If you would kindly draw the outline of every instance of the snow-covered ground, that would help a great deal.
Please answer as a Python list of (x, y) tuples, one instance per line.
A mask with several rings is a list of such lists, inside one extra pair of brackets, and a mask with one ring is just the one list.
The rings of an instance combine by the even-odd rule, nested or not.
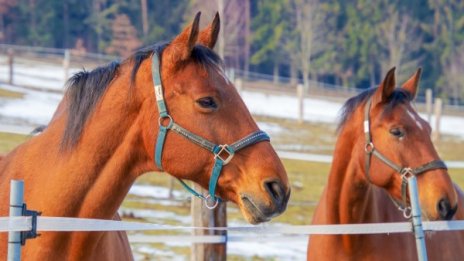
[[(16, 100), (10, 100), (0, 99), (0, 126), (5, 123), (11, 125), (11, 121), (23, 122), (24, 124), (33, 126), (47, 124), (63, 95), (55, 93), (44, 92), (1, 84), (0, 88), (11, 90), (17, 90), (25, 93), (24, 99)], [(272, 95), (248, 91), (243, 91), (241, 95), (252, 114), (282, 118), (298, 119), (298, 102), (296, 97), (292, 96), (276, 95)], [(343, 104), (338, 102), (307, 98), (304, 102), (304, 117), (305, 121), (313, 122), (336, 123), (339, 112)], [(462, 117), (444, 115), (441, 120), (441, 133), (449, 135), (457, 136), (464, 139), (464, 118)], [(283, 130), (276, 124), (264, 124), (259, 127), (271, 133)], [(433, 115), (431, 126), (434, 126), (435, 117)], [(425, 118), (425, 115), (420, 115)]]

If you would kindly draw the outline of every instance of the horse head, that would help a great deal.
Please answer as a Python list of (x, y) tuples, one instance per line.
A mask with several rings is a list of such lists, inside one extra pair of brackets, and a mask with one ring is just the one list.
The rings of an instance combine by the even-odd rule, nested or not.
[(420, 202), (424, 216), (431, 220), (446, 220), (451, 219), (456, 211), (458, 198), (445, 164), (441, 161), (431, 139), (431, 126), (419, 116), (413, 104), (418, 88), (421, 72), (419, 68), (416, 73), (399, 88), (395, 88), (395, 67), (387, 73), (384, 80), (373, 93), (363, 110), (365, 139), (365, 147), (361, 157), (366, 171), (366, 177), (374, 184), (385, 189), (399, 206), (409, 204), (405, 183), (410, 175), (417, 175)]
[[(159, 67), (160, 83), (163, 101), (170, 116), (160, 116), (161, 109), (157, 107), (153, 90), (154, 82), (149, 80), (142, 83), (144, 89), (151, 91), (149, 111), (152, 118), (148, 122), (147, 130), (156, 122), (160, 121), (160, 129), (164, 127), (169, 128), (172, 122), (183, 128), (175, 133), (170, 128), (166, 135), (159, 162), (165, 171), (178, 178), (194, 181), (205, 188), (211, 187), (210, 183), (216, 164), (216, 156), (203, 147), (204, 143), (219, 144), (233, 144), (237, 141), (248, 143), (249, 135), (258, 131), (258, 127), (231, 81), (226, 77), (222, 60), (212, 49), (217, 41), (220, 23), (218, 14), (206, 29), (199, 31), (200, 12), (198, 13), (192, 24), (187, 27), (158, 53), (152, 54), (160, 60), (153, 59), (151, 63), (147, 62), (142, 64), (136, 77), (136, 84), (139, 73), (152, 71), (151, 74), (156, 74)], [(226, 151), (221, 157), (228, 160), (221, 170), (216, 189), (212, 194), (237, 204), (248, 221), (252, 223), (267, 221), (285, 210), (290, 192), (287, 176), (281, 161), (267, 139), (256, 142), (238, 151)], [(147, 153), (155, 157), (153, 148), (155, 131), (147, 131), (145, 136)], [(192, 142), (192, 139), (202, 140), (198, 142)]]

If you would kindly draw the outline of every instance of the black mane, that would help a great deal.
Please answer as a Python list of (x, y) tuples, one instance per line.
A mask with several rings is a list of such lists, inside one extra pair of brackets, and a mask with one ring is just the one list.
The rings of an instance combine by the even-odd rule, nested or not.
[[(377, 88), (370, 88), (356, 96), (353, 97), (347, 100), (341, 109), (340, 118), (337, 129), (339, 131), (349, 119), (352, 115), (358, 106), (365, 104), (370, 97), (374, 94)], [(399, 104), (401, 104), (412, 100), (412, 95), (407, 91), (402, 88), (396, 88), (388, 99), (385, 111), (390, 111)]]
[[(66, 127), (62, 138), (61, 145), (62, 149), (71, 148), (77, 144), (87, 120), (95, 109), (96, 105), (110, 85), (111, 82), (118, 73), (121, 63), (118, 61), (114, 61), (107, 65), (99, 67), (91, 71), (81, 71), (72, 76), (66, 83), (66, 91), (65, 95), (68, 100), (68, 115)], [(134, 62), (131, 74), (131, 82), (135, 83), (135, 77), (143, 61), (148, 58), (154, 53), (158, 54), (161, 63), (161, 56), (162, 52), (169, 43), (160, 43), (139, 50), (125, 61)], [(192, 60), (196, 63), (206, 67), (223, 66), (221, 58), (210, 49), (201, 45), (196, 45), (193, 49), (191, 55)]]

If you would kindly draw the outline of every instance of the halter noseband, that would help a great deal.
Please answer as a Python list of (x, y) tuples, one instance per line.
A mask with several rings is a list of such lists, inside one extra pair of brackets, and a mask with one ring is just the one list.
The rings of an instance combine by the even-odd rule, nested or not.
[[(215, 194), (217, 183), (223, 166), (230, 162), (236, 152), (246, 147), (262, 141), (270, 141), (269, 136), (263, 131), (259, 130), (254, 132), (230, 145), (218, 145), (187, 130), (175, 123), (171, 116), (169, 115), (164, 98), (161, 80), (158, 53), (154, 52), (152, 58), (152, 74), (159, 116), (158, 125), (159, 123), (159, 131), (155, 148), (155, 162), (158, 168), (162, 171), (162, 156), (164, 144), (168, 130), (171, 130), (203, 148), (213, 153), (214, 157), (214, 164), (209, 184), (209, 194), (205, 196), (199, 193), (190, 187), (182, 180), (178, 179), (185, 188), (195, 196), (204, 200), (207, 208), (214, 209), (220, 200)], [(165, 125), (163, 123), (164, 119), (168, 121)]]
[(447, 169), (446, 164), (441, 160), (434, 160), (428, 163), (422, 165), (416, 168), (407, 167), (403, 167), (398, 165), (394, 163), (378, 151), (375, 147), (373, 143), (370, 131), (370, 119), (369, 115), (372, 102), (372, 98), (369, 98), (365, 106), (364, 119), (365, 147), (366, 156), (365, 159), (365, 174), (369, 182), (371, 181), (369, 173), (371, 157), (372, 155), (380, 159), (383, 163), (387, 165), (401, 175), (402, 181), (401, 190), (403, 205), (399, 202), (398, 202), (389, 195), (391, 199), (398, 209), (402, 211), (405, 218), (411, 218), (410, 208), (407, 203), (407, 191), (408, 177), (413, 176), (417, 176), (426, 172), (430, 170), (439, 169)]

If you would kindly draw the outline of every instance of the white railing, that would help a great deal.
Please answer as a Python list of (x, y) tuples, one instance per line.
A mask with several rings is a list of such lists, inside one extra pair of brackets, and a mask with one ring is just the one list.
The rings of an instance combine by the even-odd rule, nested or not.
[(148, 230), (169, 231), (189, 231), (198, 230), (221, 231), (227, 232), (227, 235), (196, 236), (182, 235), (172, 235), (148, 236), (140, 235), (130, 236), (132, 242), (164, 242), (168, 241), (198, 243), (219, 243), (253, 241), (295, 240), (295, 236), (305, 236), (317, 234), (321, 235), (332, 234), (368, 234), (415, 233), (419, 261), (427, 260), (424, 231), (441, 231), (464, 230), (464, 221), (444, 221), (422, 222), (418, 198), (416, 177), (412, 176), (408, 180), (412, 212), (412, 222), (373, 223), (365, 224), (310, 225), (301, 226), (260, 227), (254, 226), (226, 227), (196, 227), (161, 225), (148, 223), (75, 218), (29, 216), (22, 216), (24, 212), (23, 197), (23, 182), (12, 180), (10, 195), (10, 217), (0, 217), (0, 232), (9, 232), (8, 260), (20, 260), (21, 254), (21, 242), (25, 241), (23, 232), (32, 232), (32, 236), (39, 231), (59, 231), (63, 232), (78, 231), (140, 231)]

